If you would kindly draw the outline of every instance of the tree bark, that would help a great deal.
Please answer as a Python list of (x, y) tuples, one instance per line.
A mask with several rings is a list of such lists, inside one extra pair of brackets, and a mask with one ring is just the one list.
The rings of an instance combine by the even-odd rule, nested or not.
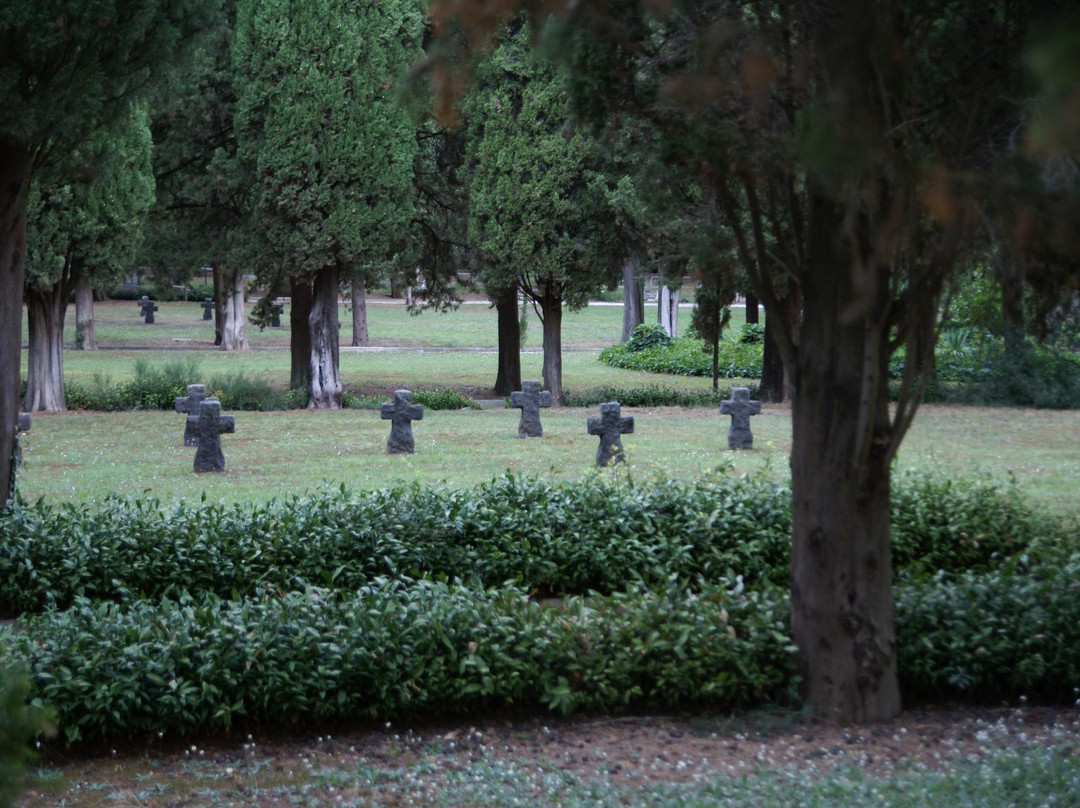
[(562, 301), (560, 296), (547, 292), (541, 301), (543, 341), (543, 382), (545, 387), (551, 394), (553, 406), (562, 406), (563, 393), (562, 384), (561, 339)]
[(98, 349), (94, 325), (94, 293), (88, 275), (80, 273), (75, 284), (76, 332), (75, 345), (76, 349), (93, 351)]
[(745, 322), (749, 324), (758, 324), (760, 319), (759, 304), (760, 302), (756, 295), (748, 291), (745, 296)]
[(522, 389), (520, 356), (521, 336), (517, 288), (496, 300), (498, 341), (498, 367), (494, 390), (496, 395), (505, 396)]
[(628, 341), (634, 329), (644, 322), (644, 284), (642, 279), (638, 277), (636, 261), (630, 260), (625, 263), (622, 270), (623, 290), (623, 311), (622, 342)]
[(250, 350), (250, 345), (246, 337), (246, 319), (244, 297), (244, 285), (243, 270), (234, 269), (222, 274), (221, 295), (223, 316), (221, 322), (221, 349), (225, 351), (241, 351)]
[(785, 371), (775, 337), (772, 330), (776, 325), (770, 325), (770, 319), (767, 313), (763, 346), (763, 353), (762, 376), (759, 391), (759, 398), (763, 401), (778, 403), (783, 402), (786, 396)]
[[(889, 489), (889, 452), (892, 442), (887, 393), (888, 339), (880, 325), (878, 304), (866, 300), (864, 285), (854, 281), (855, 260), (840, 232), (847, 218), (841, 206), (818, 198), (811, 201), (811, 226), (808, 249), (813, 282), (804, 284), (804, 304), (809, 316), (802, 317), (794, 373), (792, 469), (792, 523), (791, 624), (806, 701), (825, 720), (841, 723), (878, 721), (895, 716), (900, 709), (892, 598)], [(872, 274), (864, 283), (877, 284), (876, 296), (888, 295), (888, 272), (861, 266), (858, 271)]]
[(13, 488), (17, 422), (19, 410), (19, 387), (21, 356), (21, 335), (26, 239), (26, 199), (32, 173), (32, 157), (25, 144), (0, 138), (0, 508), (7, 505)]
[(669, 337), (678, 337), (678, 320), (680, 293), (680, 287), (671, 287), (661, 281), (658, 297), (658, 321), (665, 329)]
[(27, 388), (22, 408), (27, 412), (42, 411), (61, 412), (66, 410), (63, 382), (63, 326), (71, 285), (61, 279), (45, 290), (40, 290), (28, 285), (25, 290), (28, 324)]
[(370, 345), (366, 314), (366, 283), (361, 279), (353, 278), (351, 285), (352, 321), (352, 347), (359, 347)]
[(217, 265), (212, 268), (215, 333), (215, 337), (214, 346), (221, 346), (223, 343), (224, 301), (224, 295), (225, 287), (222, 270)]
[(311, 354), (311, 337), (309, 327), (309, 319), (313, 305), (312, 283), (306, 281), (290, 279), (290, 357), (291, 361), (290, 372), (290, 390), (307, 389)]
[(321, 269), (316, 275), (313, 290), (313, 302), (308, 320), (309, 324), (311, 347), (308, 390), (308, 409), (341, 409), (342, 387), (339, 374), (339, 324), (338, 311), (339, 271), (337, 267)]

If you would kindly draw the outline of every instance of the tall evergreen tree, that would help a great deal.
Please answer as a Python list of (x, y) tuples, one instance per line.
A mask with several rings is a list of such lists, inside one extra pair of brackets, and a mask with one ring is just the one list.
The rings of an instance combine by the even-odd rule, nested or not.
[(311, 308), (307, 318), (310, 349), (307, 379), (309, 408), (339, 408), (342, 391), (338, 368), (338, 285), (354, 266), (387, 258), (392, 238), (404, 229), (411, 215), (413, 162), (416, 145), (413, 124), (395, 98), (395, 83), (403, 68), (418, 57), (423, 21), (419, 0), (387, 0), (378, 4), (361, 0), (239, 0), (234, 61), (238, 99), (236, 121), (238, 153), (257, 190), (251, 215), (260, 240), (253, 265), (271, 276), (270, 287), (307, 285), (311, 290)]
[(59, 156), (56, 164), (43, 167), (33, 182), (28, 207), (27, 277), (24, 292), (27, 307), (29, 340), (27, 386), (23, 410), (66, 410), (63, 381), (63, 330), (68, 301), (80, 281), (110, 282), (133, 261), (142, 236), (143, 223), (154, 198), (149, 122), (145, 104), (132, 106), (130, 116), (108, 129), (97, 130), (82, 146)]
[(38, 0), (10, 0), (0, 5), (0, 129), (0, 507), (7, 502), (11, 485), (11, 467), (6, 459), (13, 457), (18, 409), (21, 313), (25, 275), (26, 205), (33, 174), (40, 165), (82, 144), (87, 135), (115, 118), (125, 116), (133, 101), (147, 92), (164, 71), (182, 62), (194, 35), (204, 30), (215, 12), (218, 0), (85, 0), (77, 5)]

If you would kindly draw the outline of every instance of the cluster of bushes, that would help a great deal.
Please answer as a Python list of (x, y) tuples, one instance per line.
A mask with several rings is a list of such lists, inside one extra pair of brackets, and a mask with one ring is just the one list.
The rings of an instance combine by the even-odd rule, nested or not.
[(213, 283), (196, 282), (180, 288), (169, 285), (141, 285), (137, 287), (118, 286), (108, 291), (108, 297), (113, 300), (127, 300), (136, 301), (145, 296), (160, 302), (194, 301), (199, 302), (206, 298), (214, 297)]
[[(167, 508), (149, 499), (111, 500), (97, 510), (74, 505), (21, 504), (0, 520), (0, 601), (8, 614), (19, 612), (23, 631), (9, 636), (0, 663), (24, 663), (69, 741), (153, 731), (186, 733), (240, 721), (285, 723), (304, 717), (386, 717), (509, 707), (600, 710), (706, 702), (726, 708), (794, 698), (797, 682), (786, 624), (790, 526), (788, 491), (759, 478), (714, 476), (691, 483), (656, 480), (644, 484), (598, 474), (572, 486), (507, 475), (470, 491), (414, 486), (358, 494), (338, 488), (260, 505), (181, 503)], [(1037, 511), (1008, 484), (982, 478), (955, 479), (901, 474), (894, 480), (893, 523), (900, 674), (906, 698), (1074, 700), (1080, 677), (1080, 561), (1074, 528)]]
[[(680, 390), (660, 387), (656, 384), (630, 388), (600, 387), (577, 391), (564, 391), (563, 401), (566, 406), (575, 407), (595, 407), (604, 402), (619, 401), (623, 406), (639, 408), (654, 407), (718, 407), (720, 402), (731, 397), (731, 387), (725, 387), (714, 390)], [(757, 396), (757, 385), (750, 384), (751, 396)]]
[[(712, 376), (712, 356), (703, 340), (688, 336), (670, 339), (661, 327), (651, 324), (638, 326), (627, 342), (606, 348), (600, 352), (600, 361), (617, 368), (689, 376)], [(718, 351), (719, 375), (724, 378), (760, 378), (762, 370), (762, 346), (760, 342), (745, 341), (739, 336), (728, 333), (720, 341)]]

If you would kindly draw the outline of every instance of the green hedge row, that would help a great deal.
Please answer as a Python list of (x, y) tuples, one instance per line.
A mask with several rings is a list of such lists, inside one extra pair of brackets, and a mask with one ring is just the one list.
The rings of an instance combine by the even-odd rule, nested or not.
[[(693, 337), (673, 338), (668, 344), (658, 344), (636, 350), (630, 342), (604, 348), (600, 354), (600, 361), (617, 368), (688, 376), (712, 376), (712, 355), (705, 351), (705, 342)], [(761, 378), (763, 345), (743, 342), (726, 335), (719, 343), (718, 360), (719, 376), (725, 378)]]
[[(790, 538), (790, 493), (783, 487), (759, 478), (710, 475), (692, 482), (655, 480), (640, 484), (596, 474), (570, 485), (507, 474), (468, 491), (416, 485), (356, 493), (340, 488), (269, 503), (226, 506), (202, 502), (184, 502), (164, 508), (156, 499), (113, 499), (96, 508), (66, 504), (57, 508), (40, 501), (0, 517), (0, 615), (67, 607), (77, 596), (124, 601), (144, 597), (155, 599), (185, 590), (214, 592), (223, 597), (248, 591), (254, 581), (289, 590), (314, 585), (354, 590), (378, 577), (445, 577), (480, 586), (497, 586), (510, 580), (541, 595), (617, 591), (633, 580), (652, 584), (672, 577), (717, 579), (726, 573), (787, 584)], [(1059, 540), (1061, 528), (1036, 511), (1010, 485), (986, 478), (947, 479), (921, 475), (902, 475), (895, 481), (893, 497), (894, 562), (898, 580), (939, 570), (979, 569), (1028, 547), (1034, 539)]]
[(58, 723), (68, 742), (156, 732), (179, 736), (240, 721), (285, 724), (301, 719), (375, 718), (462, 713), (499, 708), (608, 711), (623, 707), (669, 707), (690, 703), (708, 703), (726, 709), (795, 698), (793, 652), (784, 629), (785, 601), (779, 590), (747, 591), (740, 584), (698, 584), (692, 592), (674, 581), (651, 592), (636, 586), (627, 592), (540, 605), (519, 588), (475, 589), (438, 583), (382, 580), (349, 594), (323, 589), (225, 601), (210, 595), (119, 604), (79, 600), (70, 610), (28, 617), (21, 632), (7, 637), (7, 658), (24, 662), (33, 673), (39, 696), (56, 709)]

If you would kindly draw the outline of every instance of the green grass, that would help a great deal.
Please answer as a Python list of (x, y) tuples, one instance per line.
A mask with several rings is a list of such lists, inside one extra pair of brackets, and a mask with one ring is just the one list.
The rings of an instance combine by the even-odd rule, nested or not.
[[(574, 481), (594, 468), (597, 439), (587, 434), (586, 421), (593, 409), (543, 410), (543, 439), (517, 439), (517, 409), (430, 411), (414, 427), (417, 450), (414, 456), (389, 456), (384, 449), (390, 426), (373, 410), (236, 413), (236, 433), (221, 436), (227, 466), (224, 474), (193, 474), (194, 450), (182, 447), (183, 415), (165, 412), (37, 414), (25, 442), (19, 490), (28, 499), (98, 501), (109, 493), (136, 494), (148, 489), (164, 500), (206, 496), (216, 501), (260, 500), (329, 484), (360, 488), (382, 487), (398, 481), (445, 482), (456, 487), (473, 486), (507, 470)], [(965, 474), (1015, 475), (1024, 491), (1037, 501), (1063, 513), (1077, 513), (1076, 491), (1080, 489), (1080, 445), (1060, 437), (1080, 432), (1080, 412), (927, 406), (923, 408), (902, 448), (898, 466)], [(730, 462), (735, 472), (762, 472), (786, 480), (791, 442), (790, 410), (769, 405), (752, 421), (756, 448), (749, 452), (729, 452), (726, 447), (727, 420), (712, 409), (650, 408), (625, 410), (635, 417), (635, 433), (623, 437), (629, 461), (624, 472), (640, 477), (657, 474), (686, 479)]]

